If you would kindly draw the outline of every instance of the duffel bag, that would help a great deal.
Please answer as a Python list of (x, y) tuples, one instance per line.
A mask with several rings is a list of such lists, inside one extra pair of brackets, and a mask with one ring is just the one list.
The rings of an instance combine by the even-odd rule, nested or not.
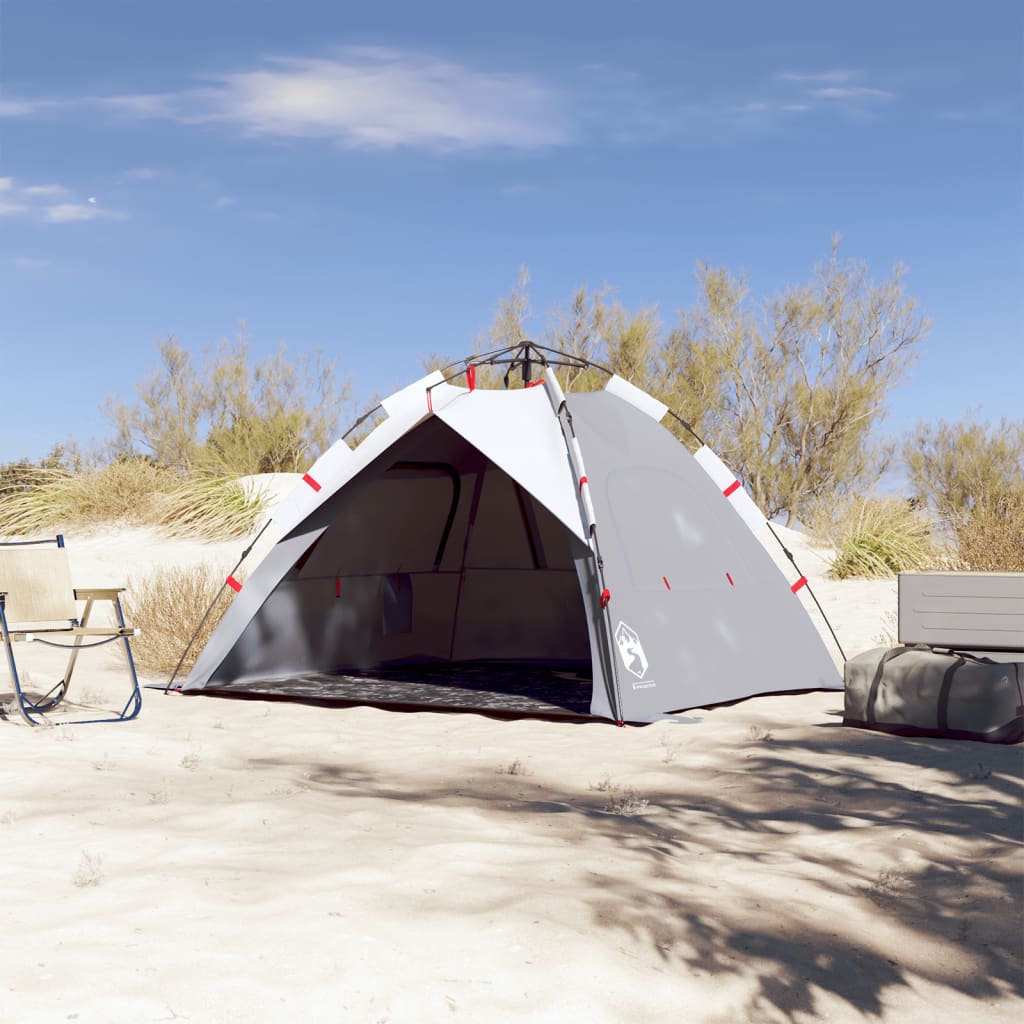
[(844, 672), (844, 725), (904, 735), (936, 736), (996, 743), (1016, 743), (1024, 739), (1024, 697), (1022, 693), (1024, 666), (1021, 662), (995, 662), (984, 658), (955, 652), (942, 652), (923, 647), (874, 648), (846, 661)]

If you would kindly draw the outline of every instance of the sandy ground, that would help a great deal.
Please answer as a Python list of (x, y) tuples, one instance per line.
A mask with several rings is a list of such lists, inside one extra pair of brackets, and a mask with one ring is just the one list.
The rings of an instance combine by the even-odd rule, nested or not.
[[(1002, 1022), (1022, 1015), (1022, 747), (893, 737), (841, 727), (841, 693), (760, 698), (641, 728), (364, 708), (340, 709), (147, 693), (141, 718), (129, 724), (34, 729), (0, 722), (0, 1021), (98, 1022), (503, 1022), (722, 1022), (767, 1021)], [(76, 585), (116, 584), (174, 562), (201, 561), (230, 569), (243, 546), (168, 541), (144, 530), (68, 541)], [(789, 537), (849, 655), (894, 629), (895, 583), (823, 581), (824, 555)], [(122, 685), (123, 661), (108, 647), (82, 656), (75, 680), (80, 703), (110, 703)], [(60, 668), (55, 654), (34, 648), (19, 651), (39, 679)]]

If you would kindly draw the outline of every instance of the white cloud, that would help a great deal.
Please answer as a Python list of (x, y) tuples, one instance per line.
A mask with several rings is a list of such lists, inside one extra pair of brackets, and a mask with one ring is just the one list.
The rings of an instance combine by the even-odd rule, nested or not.
[(43, 259), (31, 257), (15, 257), (12, 262), (19, 267), (32, 270), (42, 269), (50, 265), (51, 261), (47, 259)]
[(271, 59), (261, 68), (219, 76), (208, 87), (172, 94), (121, 96), (104, 100), (109, 105), (144, 117), (165, 118), (192, 124), (224, 123), (234, 125), (247, 134), (330, 139), (345, 147), (386, 149), (407, 146), (435, 149), (495, 147), (533, 148), (569, 142), (574, 132), (561, 95), (527, 75), (476, 71), (459, 64), (399, 51), (376, 49), (348, 49), (334, 59)]
[(776, 77), (782, 80), (799, 82), (840, 83), (847, 82), (857, 77), (857, 72), (846, 70), (837, 69), (819, 72), (779, 72)]
[(21, 189), (22, 196), (36, 198), (53, 198), (65, 196), (69, 193), (68, 189), (62, 186), (54, 184), (28, 186)]
[(4, 99), (0, 99), (0, 118), (10, 118), (27, 116), (33, 113), (43, 105), (37, 101)]
[(42, 212), (43, 220), (50, 223), (64, 223), (86, 221), (98, 219), (120, 217), (118, 215), (92, 203), (62, 203), (43, 207)]
[(811, 95), (819, 98), (833, 100), (886, 100), (894, 98), (894, 93), (883, 89), (861, 86), (846, 86), (842, 87), (834, 86), (811, 90)]
[(74, 201), (72, 189), (55, 183), (21, 185), (12, 177), (0, 178), (0, 193), (9, 198), (0, 199), (0, 216), (12, 216), (21, 215), (48, 223), (70, 223), (104, 219), (126, 219), (124, 214), (101, 206), (95, 197), (87, 197), (84, 202)]
[(213, 203), (213, 207), (218, 210), (225, 209), (234, 205), (238, 202), (236, 197), (228, 195), (221, 195), (216, 198)]

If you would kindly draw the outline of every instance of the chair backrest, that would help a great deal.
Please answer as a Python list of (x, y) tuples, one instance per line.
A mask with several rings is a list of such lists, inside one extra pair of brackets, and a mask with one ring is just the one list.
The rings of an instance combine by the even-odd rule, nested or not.
[(77, 605), (75, 601), (66, 549), (62, 547), (0, 546), (0, 591), (8, 592), (5, 601), (5, 614), (9, 625), (19, 624), (68, 623), (78, 617)]

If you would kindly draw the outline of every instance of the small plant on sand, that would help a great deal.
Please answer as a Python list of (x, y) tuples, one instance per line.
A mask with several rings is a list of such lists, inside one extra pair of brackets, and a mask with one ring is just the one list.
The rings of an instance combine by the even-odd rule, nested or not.
[(160, 525), (173, 536), (199, 537), (207, 540), (228, 539), (246, 536), (253, 531), (266, 506), (266, 500), (262, 492), (247, 491), (238, 479), (229, 474), (201, 473), (181, 482), (163, 501), (161, 506)]
[(773, 739), (773, 732), (753, 723), (748, 730), (748, 737), (751, 741), (758, 742), (771, 742)]
[(530, 774), (529, 770), (520, 759), (515, 759), (506, 765), (499, 766), (497, 770), (499, 774), (515, 775), (524, 776)]
[(905, 874), (895, 869), (882, 869), (867, 891), (870, 898), (877, 903), (889, 901), (901, 897), (909, 883)]
[(605, 812), (621, 816), (630, 817), (643, 815), (649, 807), (649, 801), (639, 796), (633, 788), (627, 787), (618, 793), (609, 800), (605, 807)]
[(200, 753), (197, 748), (193, 746), (183, 755), (179, 763), (181, 767), (189, 771), (194, 771), (200, 763), (201, 759)]
[(894, 611), (890, 610), (885, 613), (881, 622), (882, 627), (878, 634), (874, 637), (874, 642), (877, 646), (888, 647), (892, 647), (897, 643), (898, 633), (898, 614)]
[(132, 642), (133, 652), (140, 667), (149, 672), (172, 672), (176, 666), (207, 609), (216, 598), (217, 602), (196, 639), (182, 668), (186, 671), (191, 668), (230, 603), (228, 594), (223, 593), (225, 574), (205, 565), (170, 566), (142, 579), (129, 579), (124, 604), (128, 622), (141, 630), (141, 635)]
[(595, 782), (590, 783), (588, 787), (591, 791), (602, 792), (613, 792), (618, 788), (612, 783), (609, 775), (605, 774)]
[(934, 535), (932, 525), (919, 511), (906, 502), (895, 498), (867, 498), (856, 500), (839, 515), (838, 521), (833, 524), (827, 538), (838, 551), (828, 574), (835, 579), (888, 577), (903, 571), (921, 570), (937, 566), (942, 560), (942, 553)]
[(101, 884), (105, 877), (102, 866), (102, 858), (98, 855), (83, 851), (81, 859), (72, 876), (72, 883), (78, 888), (95, 887)]

